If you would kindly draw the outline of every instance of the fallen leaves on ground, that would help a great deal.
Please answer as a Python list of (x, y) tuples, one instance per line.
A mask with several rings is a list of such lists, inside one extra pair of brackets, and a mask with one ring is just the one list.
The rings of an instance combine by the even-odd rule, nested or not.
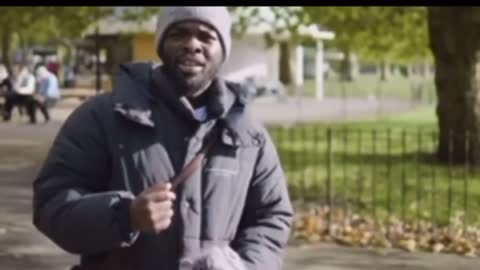
[(421, 220), (412, 222), (403, 222), (396, 218), (392, 217), (383, 222), (379, 222), (366, 215), (362, 216), (343, 209), (333, 209), (331, 212), (327, 206), (309, 206), (298, 210), (294, 220), (293, 240), (305, 243), (332, 242), (348, 246), (383, 248), (398, 248), (409, 252), (424, 251), (439, 253), (453, 253), (473, 257), (480, 256), (480, 227), (464, 227), (460, 221), (461, 219), (458, 214), (447, 227), (439, 227), (429, 222)]

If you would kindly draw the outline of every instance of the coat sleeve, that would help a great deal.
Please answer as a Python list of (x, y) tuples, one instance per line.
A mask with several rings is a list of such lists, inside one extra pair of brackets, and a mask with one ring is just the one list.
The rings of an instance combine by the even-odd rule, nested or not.
[(105, 131), (100, 118), (99, 108), (106, 105), (100, 102), (102, 97), (98, 97), (84, 103), (68, 118), (55, 139), (41, 171), (33, 183), (33, 224), (45, 235), (59, 246), (70, 253), (85, 254), (93, 254), (132, 244), (139, 234), (130, 232), (129, 211), (129, 205), (134, 195), (125, 191), (107, 191), (107, 187), (110, 180), (111, 168), (111, 160)]
[(283, 259), (290, 234), (293, 216), (293, 211), (287, 188), (286, 179), (276, 150), (267, 132), (265, 130), (266, 140), (264, 145), (260, 150), (257, 160), (253, 176), (247, 197), (246, 204), (240, 225), (237, 235), (231, 246), (242, 259), (245, 265), (247, 270), (281, 270), (283, 263)]

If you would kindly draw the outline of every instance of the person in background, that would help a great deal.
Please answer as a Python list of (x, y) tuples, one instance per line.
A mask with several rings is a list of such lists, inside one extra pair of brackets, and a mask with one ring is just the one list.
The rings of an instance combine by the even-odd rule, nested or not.
[[(17, 93), (16, 99), (20, 100), (21, 102), (21, 97), (18, 96), (17, 89), (17, 82), (18, 76), (20, 72), (21, 67), (18, 65), (14, 64), (13, 66), (12, 64), (12, 72), (10, 75), (11, 80), (13, 87), (14, 92)], [(20, 117), (23, 117), (24, 113), (24, 105), (19, 102), (15, 102), (14, 107), (17, 107)]]
[(0, 96), (3, 97), (5, 102), (3, 107), (0, 110), (3, 120), (7, 122), (10, 121), (11, 117), (11, 112), (13, 105), (15, 102), (15, 97), (16, 95), (13, 86), (13, 82), (11, 77), (7, 69), (4, 65), (0, 65)]
[(75, 87), (75, 71), (73, 65), (68, 65), (65, 70), (65, 74), (64, 87), (67, 88), (71, 88)]
[(40, 66), (37, 70), (38, 92), (35, 98), (36, 102), (35, 103), (42, 113), (46, 122), (50, 121), (50, 115), (49, 110), (54, 107), (60, 98), (59, 82), (56, 76), (49, 71), (45, 66)]
[(9, 92), (13, 92), (13, 86), (11, 78), (10, 79), (9, 74), (6, 67), (4, 65), (0, 64), (0, 94), (1, 96), (5, 96), (5, 94)]
[(35, 87), (35, 76), (31, 73), (30, 69), (27, 65), (23, 65), (19, 67), (19, 72), (16, 79), (15, 83), (16, 101), (16, 105), (20, 108), (25, 108), (30, 119), (30, 123), (36, 123), (35, 114), (35, 108), (34, 110), (35, 103), (34, 99)]
[(51, 55), (47, 61), (47, 65), (46, 68), (53, 74), (58, 78), (59, 77), (60, 65), (58, 58), (56, 55), (53, 55), (52, 57)]

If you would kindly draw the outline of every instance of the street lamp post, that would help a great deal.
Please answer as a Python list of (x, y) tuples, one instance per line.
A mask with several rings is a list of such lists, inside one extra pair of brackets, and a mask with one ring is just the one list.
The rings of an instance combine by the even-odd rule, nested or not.
[(100, 50), (99, 23), (99, 7), (97, 7), (96, 10), (96, 18), (97, 24), (96, 22), (95, 37), (95, 45), (96, 65), (96, 90), (97, 94), (99, 94), (101, 90), (101, 75)]

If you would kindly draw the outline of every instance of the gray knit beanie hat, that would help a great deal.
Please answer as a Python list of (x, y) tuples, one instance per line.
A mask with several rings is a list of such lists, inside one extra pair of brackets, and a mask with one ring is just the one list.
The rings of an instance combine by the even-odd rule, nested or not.
[(228, 59), (231, 47), (231, 17), (226, 7), (210, 6), (197, 6), (199, 7), (186, 6), (174, 7), (168, 6), (166, 7), (162, 7), (160, 15), (158, 17), (156, 35), (156, 46), (158, 55), (162, 58), (162, 50), (164, 35), (169, 28), (169, 27), (178, 22), (191, 20), (200, 21), (209, 25), (217, 31), (221, 41), (224, 51), (224, 60)]

